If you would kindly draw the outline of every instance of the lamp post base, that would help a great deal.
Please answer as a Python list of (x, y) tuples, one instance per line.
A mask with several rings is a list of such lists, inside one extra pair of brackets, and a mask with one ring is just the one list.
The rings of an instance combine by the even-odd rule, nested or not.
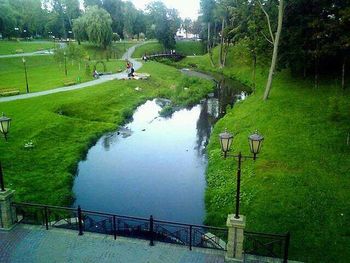
[(15, 191), (7, 188), (5, 188), (5, 191), (0, 191), (0, 229), (6, 230), (10, 230), (14, 227), (15, 217), (15, 210), (11, 205), (14, 195)]
[(235, 214), (232, 214), (228, 215), (228, 216), (226, 224), (228, 228), (228, 234), (227, 251), (225, 257), (225, 262), (243, 262), (243, 249), (244, 233), (244, 229), (246, 224), (246, 220), (245, 216), (239, 214), (239, 218), (235, 218)]

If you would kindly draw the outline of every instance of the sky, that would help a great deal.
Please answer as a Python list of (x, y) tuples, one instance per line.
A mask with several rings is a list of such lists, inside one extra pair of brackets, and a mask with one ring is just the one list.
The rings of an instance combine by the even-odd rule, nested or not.
[[(199, 1), (201, 0), (158, 0), (164, 3), (168, 8), (174, 8), (178, 10), (179, 12), (180, 17), (184, 19), (188, 17), (192, 19), (192, 20), (196, 20), (198, 16), (199, 8)], [(155, 0), (127, 0), (134, 4), (136, 8), (143, 10), (147, 4)]]

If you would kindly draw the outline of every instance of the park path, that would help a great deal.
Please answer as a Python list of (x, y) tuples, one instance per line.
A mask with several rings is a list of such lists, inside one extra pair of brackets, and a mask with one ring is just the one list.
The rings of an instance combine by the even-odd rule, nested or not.
[[(101, 78), (90, 81), (70, 86), (60, 87), (54, 89), (26, 94), (22, 94), (8, 97), (4, 97), (0, 98), (0, 102), (6, 102), (26, 99), (53, 94), (61, 92), (65, 92), (84, 88), (89, 87), (103, 83), (113, 80), (127, 78), (127, 74), (125, 70), (124, 72), (109, 75), (99, 76)], [(140, 43), (133, 46), (129, 48), (122, 58), (127, 59), (133, 63), (135, 71), (136, 71), (142, 67), (142, 63), (131, 58), (132, 55), (136, 48), (144, 44), (145, 43)]]

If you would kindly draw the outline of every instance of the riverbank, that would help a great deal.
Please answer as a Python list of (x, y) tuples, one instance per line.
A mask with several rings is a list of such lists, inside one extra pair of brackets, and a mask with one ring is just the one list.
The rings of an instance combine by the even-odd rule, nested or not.
[[(212, 91), (213, 86), (211, 81), (185, 77), (177, 69), (154, 62), (144, 64), (141, 71), (152, 75), (148, 80), (116, 80), (79, 90), (12, 102), (4, 102), (0, 104), (1, 110), (13, 120), (7, 142), (0, 143), (1, 160), (4, 172), (6, 186), (16, 190), (16, 197), (18, 201), (24, 201), (57, 205), (69, 205), (73, 202), (72, 185), (78, 162), (84, 157), (87, 151), (104, 133), (117, 129), (132, 113), (137, 106), (149, 99), (159, 97), (164, 97), (180, 103), (189, 98), (199, 100)], [(184, 83), (190, 83), (184, 90)]]
[[(267, 75), (267, 68), (258, 67), (255, 92), (245, 101), (236, 105), (215, 126), (208, 147), (209, 164), (207, 171), (206, 205), (207, 215), (206, 224), (221, 226), (225, 225), (227, 214), (234, 210), (236, 161), (232, 160), (223, 160), (220, 153), (218, 134), (226, 128), (235, 135), (233, 146), (234, 151), (250, 152), (246, 137), (257, 128), (266, 137), (259, 158), (255, 163), (248, 160), (243, 163), (242, 178), (241, 213), (247, 216), (247, 230), (277, 233), (291, 232), (290, 258), (310, 262), (345, 262), (350, 256), (348, 246), (350, 242), (350, 225), (349, 221), (350, 193), (349, 189), (350, 181), (349, 173), (350, 167), (350, 147), (347, 143), (350, 117), (348, 110), (350, 106), (349, 91), (342, 92), (335, 81), (322, 82), (318, 89), (314, 89), (312, 81), (293, 78), (287, 71), (278, 72), (275, 76), (269, 101), (263, 101), (262, 98)], [(212, 68), (208, 57), (187, 58), (176, 65), (179, 67), (191, 67), (205, 71), (221, 72), (226, 75), (235, 78), (252, 87), (252, 70), (242, 54), (234, 50), (229, 53), (227, 68), (220, 70), (218, 66)], [(217, 61), (217, 52), (214, 52), (214, 61)]]

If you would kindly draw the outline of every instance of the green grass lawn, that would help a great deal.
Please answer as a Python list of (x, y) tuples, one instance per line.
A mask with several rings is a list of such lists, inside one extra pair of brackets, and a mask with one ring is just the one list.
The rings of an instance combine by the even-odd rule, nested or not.
[[(195, 54), (200, 55), (204, 53), (203, 45), (199, 42), (193, 41), (178, 41), (175, 48), (176, 52), (182, 54), (191, 56)], [(164, 50), (164, 48), (160, 43), (156, 42), (150, 42), (152, 43), (147, 43), (141, 46), (136, 49), (133, 55), (133, 57), (138, 58), (142, 57), (144, 54), (148, 54), (160, 52)]]
[[(180, 105), (189, 97), (198, 101), (214, 88), (212, 83), (208, 81), (186, 77), (174, 68), (154, 62), (149, 62), (139, 71), (150, 73), (151, 77), (147, 80), (115, 80), (100, 85), (79, 90), (55, 94), (24, 100), (0, 103), (0, 109), (12, 118), (11, 129), (7, 143), (1, 137), (0, 146), (1, 160), (3, 167), (6, 185), (17, 191), (15, 200), (57, 205), (70, 205), (72, 201), (72, 185), (78, 162), (83, 158), (91, 145), (105, 132), (114, 130), (131, 115), (136, 106), (148, 99), (156, 97), (168, 97)], [(32, 141), (35, 147), (31, 149), (25, 149), (24, 144)], [(185, 91), (182, 86), (184, 82), (192, 82)], [(135, 87), (140, 87), (142, 91), (136, 91)]]
[(125, 41), (121, 42), (113, 43), (111, 47), (108, 51), (102, 48), (88, 42), (83, 42), (82, 45), (83, 47), (86, 51), (88, 56), (93, 60), (105, 60), (108, 55), (112, 58), (121, 58), (123, 54), (127, 51), (127, 49), (136, 44), (138, 43), (136, 42), (123, 42)]
[[(264, 102), (262, 98), (267, 76), (267, 68), (258, 68), (256, 92), (245, 101), (237, 104), (215, 127), (208, 146), (209, 165), (207, 171), (207, 188), (205, 197), (207, 214), (206, 224), (221, 226), (225, 225), (227, 214), (233, 212), (236, 187), (236, 162), (231, 159), (224, 160), (221, 156), (218, 135), (226, 128), (236, 135), (233, 144), (234, 152), (250, 153), (246, 137), (257, 128), (265, 137), (260, 158), (254, 163), (249, 160), (243, 162), (242, 179), (241, 213), (247, 216), (247, 230), (265, 232), (280, 233), (291, 232), (290, 258), (307, 262), (348, 262), (350, 255), (350, 146), (346, 144), (348, 132), (350, 132), (350, 111), (349, 89), (344, 93), (339, 86), (339, 81), (326, 81), (317, 89), (313, 89), (313, 81), (292, 78), (288, 71), (276, 73), (269, 101)], [(252, 86), (252, 69), (245, 63), (238, 63), (246, 58), (236, 50), (229, 54), (228, 67), (221, 72)], [(208, 56), (194, 58), (187, 58), (177, 65), (187, 67), (194, 66), (199, 69), (220, 72), (219, 67), (211, 67)], [(216, 51), (213, 60), (218, 61)]]
[[(26, 61), (29, 87), (30, 92), (41, 91), (63, 86), (69, 82), (78, 82), (78, 76), (81, 82), (92, 80), (92, 73), (95, 62), (89, 61), (91, 74), (87, 75), (85, 67), (85, 62), (81, 63), (79, 69), (79, 63), (67, 60), (67, 78), (65, 75), (64, 63), (59, 63), (54, 60), (53, 56), (34, 56), (30, 57), (26, 57)], [(0, 59), (0, 91), (4, 89), (19, 89), (21, 93), (25, 93), (26, 89), (24, 69), (22, 58), (18, 57), (19, 58), (6, 58)], [(124, 69), (124, 63), (121, 61), (115, 60), (106, 61), (107, 71), (115, 72), (119, 69)], [(103, 71), (103, 66), (100, 64), (96, 66), (99, 72)]]
[(32, 52), (42, 50), (52, 49), (56, 46), (53, 42), (47, 41), (13, 41), (1, 40), (0, 43), (0, 55), (12, 54), (21, 53)]

